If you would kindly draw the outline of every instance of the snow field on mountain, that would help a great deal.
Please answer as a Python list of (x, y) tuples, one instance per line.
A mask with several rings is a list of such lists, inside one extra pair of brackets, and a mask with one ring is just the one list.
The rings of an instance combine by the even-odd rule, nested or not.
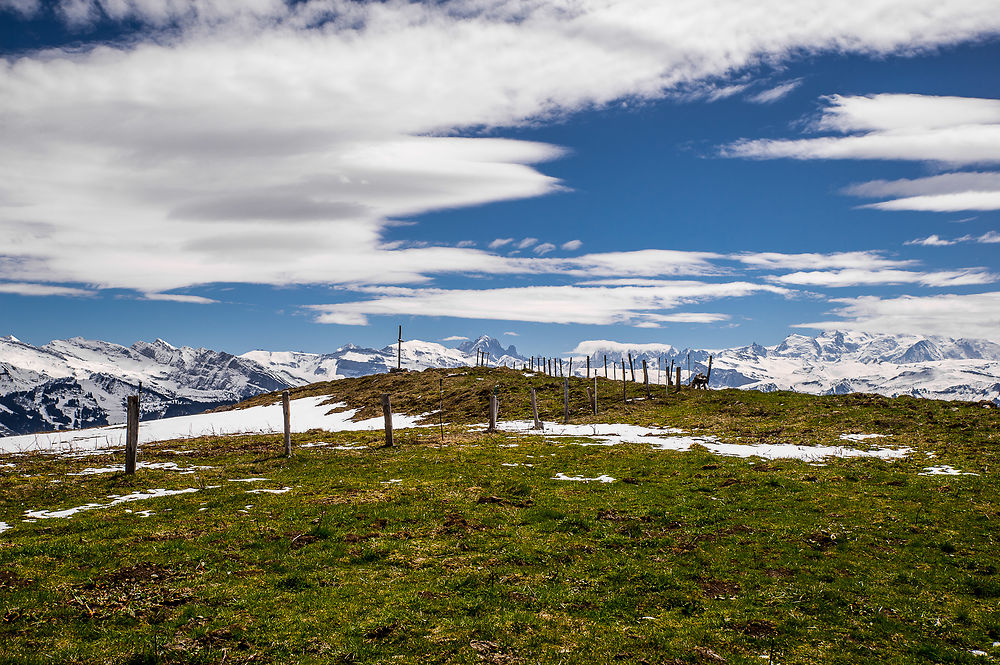
[[(256, 433), (273, 433), (283, 431), (283, 413), (280, 403), (239, 410), (211, 413), (141, 422), (139, 428), (139, 444), (175, 439), (194, 438), (201, 436)], [(66, 431), (0, 438), (0, 452), (72, 452), (125, 447), (125, 426), (119, 425), (86, 430)], [(374, 418), (355, 422), (351, 420), (356, 410), (349, 410), (331, 413), (333, 409), (342, 408), (344, 404), (324, 404), (329, 398), (324, 395), (291, 400), (291, 424), (293, 432), (304, 432), (314, 428), (332, 431), (361, 431), (381, 429), (384, 425), (383, 418)], [(394, 426), (398, 428), (414, 427), (419, 417), (398, 414), (393, 416)]]

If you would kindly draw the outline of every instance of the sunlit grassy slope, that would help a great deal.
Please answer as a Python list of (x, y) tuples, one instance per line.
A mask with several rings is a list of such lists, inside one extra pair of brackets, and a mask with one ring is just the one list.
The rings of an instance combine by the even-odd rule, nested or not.
[[(302, 388), (292, 396), (325, 393), (374, 417), (379, 395), (388, 391), (399, 411), (428, 414), (440, 407), (444, 380), (444, 442), (438, 427), (403, 430), (392, 449), (381, 448), (382, 433), (294, 434), (295, 455), (284, 459), (280, 436), (207, 438), (146, 446), (140, 459), (193, 471), (142, 468), (133, 479), (118, 473), (70, 475), (121, 460), (108, 455), (74, 458), (37, 455), (0, 457), (0, 520), (12, 528), (0, 534), (0, 662), (171, 663), (985, 663), (1000, 657), (1000, 558), (994, 537), (1000, 506), (996, 468), (1000, 432), (998, 412), (978, 405), (869, 396), (817, 397), (732, 391), (684, 392), (621, 404), (621, 384), (599, 381), (599, 415), (586, 414), (585, 380), (571, 383), (571, 421), (669, 425), (739, 443), (855, 444), (838, 440), (841, 433), (886, 433), (876, 444), (914, 449), (904, 460), (768, 461), (655, 450), (647, 445), (587, 446), (585, 441), (484, 433), (460, 424), (485, 421), (487, 395), (497, 387), (503, 418), (528, 418), (528, 388), (537, 387), (544, 420), (562, 419), (562, 380), (482, 368), (367, 377)], [(155, 488), (194, 491), (24, 522), (26, 511), (72, 509)], [(944, 464), (978, 475), (926, 476), (923, 469)], [(614, 483), (555, 480), (558, 474), (582, 478), (613, 477)], [(630, 398), (645, 397), (642, 386), (628, 386)]]

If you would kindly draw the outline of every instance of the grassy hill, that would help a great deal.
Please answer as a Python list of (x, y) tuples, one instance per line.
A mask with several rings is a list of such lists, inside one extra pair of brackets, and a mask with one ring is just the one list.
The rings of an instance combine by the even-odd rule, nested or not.
[[(375, 417), (381, 393), (390, 393), (397, 412), (427, 413), (436, 425), (443, 381), (445, 436), (435, 426), (401, 431), (394, 449), (381, 448), (381, 432), (295, 434), (293, 457), (282, 458), (280, 436), (211, 437), (144, 446), (137, 476), (112, 472), (72, 475), (122, 461), (109, 455), (78, 457), (34, 455), (0, 457), (0, 520), (12, 528), (0, 534), (0, 662), (159, 663), (988, 663), (1000, 658), (1000, 558), (994, 536), (1000, 508), (996, 467), (1000, 428), (997, 410), (971, 404), (859, 395), (822, 397), (730, 391), (689, 391), (646, 399), (642, 386), (628, 386), (631, 403), (621, 402), (621, 383), (599, 380), (599, 416), (586, 412), (586, 380), (571, 381), (571, 421), (668, 425), (734, 442), (866, 446), (839, 440), (844, 433), (879, 433), (878, 445), (913, 449), (902, 461), (831, 458), (819, 464), (716, 456), (699, 446), (688, 452), (659, 451), (646, 444), (583, 445), (587, 440), (482, 432), (466, 425), (485, 421), (487, 397), (496, 387), (503, 419), (529, 418), (528, 393), (535, 386), (544, 420), (562, 420), (562, 380), (494, 368), (374, 376), (303, 387), (292, 396), (324, 394)], [(947, 464), (974, 475), (922, 475), (927, 467)], [(90, 505), (67, 518), (25, 511), (60, 511)], [(607, 476), (614, 482), (558, 480)]]

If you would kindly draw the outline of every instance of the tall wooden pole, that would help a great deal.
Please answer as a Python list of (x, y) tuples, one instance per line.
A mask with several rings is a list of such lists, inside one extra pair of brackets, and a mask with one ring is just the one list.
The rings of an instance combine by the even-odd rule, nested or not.
[(496, 425), (498, 405), (497, 404), (497, 395), (491, 394), (489, 398), (489, 423), (488, 432), (496, 432)]
[(127, 416), (126, 439), (125, 472), (128, 475), (134, 475), (136, 468), (136, 462), (138, 438), (139, 408), (139, 399), (138, 395), (129, 395), (127, 398)]
[(607, 373), (608, 375), (607, 368), (607, 357), (608, 356), (604, 355), (604, 375), (606, 379), (608, 378)]
[(401, 325), (399, 325), (398, 341), (397, 356), (397, 370), (401, 370), (401, 344), (402, 342)]
[(676, 385), (675, 392), (679, 393), (681, 389), (681, 367), (678, 366), (676, 369)]
[(386, 393), (381, 395), (381, 400), (384, 419), (385, 435), (385, 447), (393, 447), (393, 430), (391, 404), (390, 395)]
[(647, 366), (647, 360), (643, 358), (642, 365), (643, 373), (645, 390), (647, 399), (650, 397), (649, 378)]
[(590, 377), (590, 357), (588, 354), (586, 362), (586, 378), (589, 379)]
[(285, 456), (290, 457), (292, 453), (291, 446), (291, 432), (290, 409), (290, 402), (289, 391), (285, 390), (282, 394), (283, 421)]
[(594, 381), (593, 404), (593, 409), (594, 415), (598, 415), (598, 386), (597, 377), (595, 371)]
[(629, 351), (628, 355), (630, 372), (631, 372), (631, 379), (634, 384), (635, 381), (635, 372), (633, 363), (633, 359), (631, 354)]

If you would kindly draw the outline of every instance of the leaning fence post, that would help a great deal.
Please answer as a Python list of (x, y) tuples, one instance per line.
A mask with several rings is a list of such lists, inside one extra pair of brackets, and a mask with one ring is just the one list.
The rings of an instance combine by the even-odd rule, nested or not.
[(531, 404), (533, 415), (534, 421), (534, 425), (533, 429), (543, 429), (543, 425), (539, 419), (538, 415), (538, 411), (536, 397), (536, 389), (531, 387)]
[(292, 453), (291, 444), (290, 404), (289, 391), (285, 390), (282, 394), (283, 420), (284, 432), (284, 444), (286, 457), (290, 457)]
[(569, 414), (569, 383), (568, 378), (564, 378), (564, 424), (568, 424)]
[(125, 473), (131, 475), (135, 473), (138, 438), (139, 408), (139, 399), (138, 395), (131, 395), (127, 397), (127, 417), (126, 440)]
[(381, 398), (385, 427), (385, 447), (393, 447), (393, 433), (392, 416), (390, 395), (386, 393), (387, 394), (382, 394)]
[(676, 369), (676, 385), (675, 392), (679, 393), (681, 389), (681, 367), (678, 366)]

